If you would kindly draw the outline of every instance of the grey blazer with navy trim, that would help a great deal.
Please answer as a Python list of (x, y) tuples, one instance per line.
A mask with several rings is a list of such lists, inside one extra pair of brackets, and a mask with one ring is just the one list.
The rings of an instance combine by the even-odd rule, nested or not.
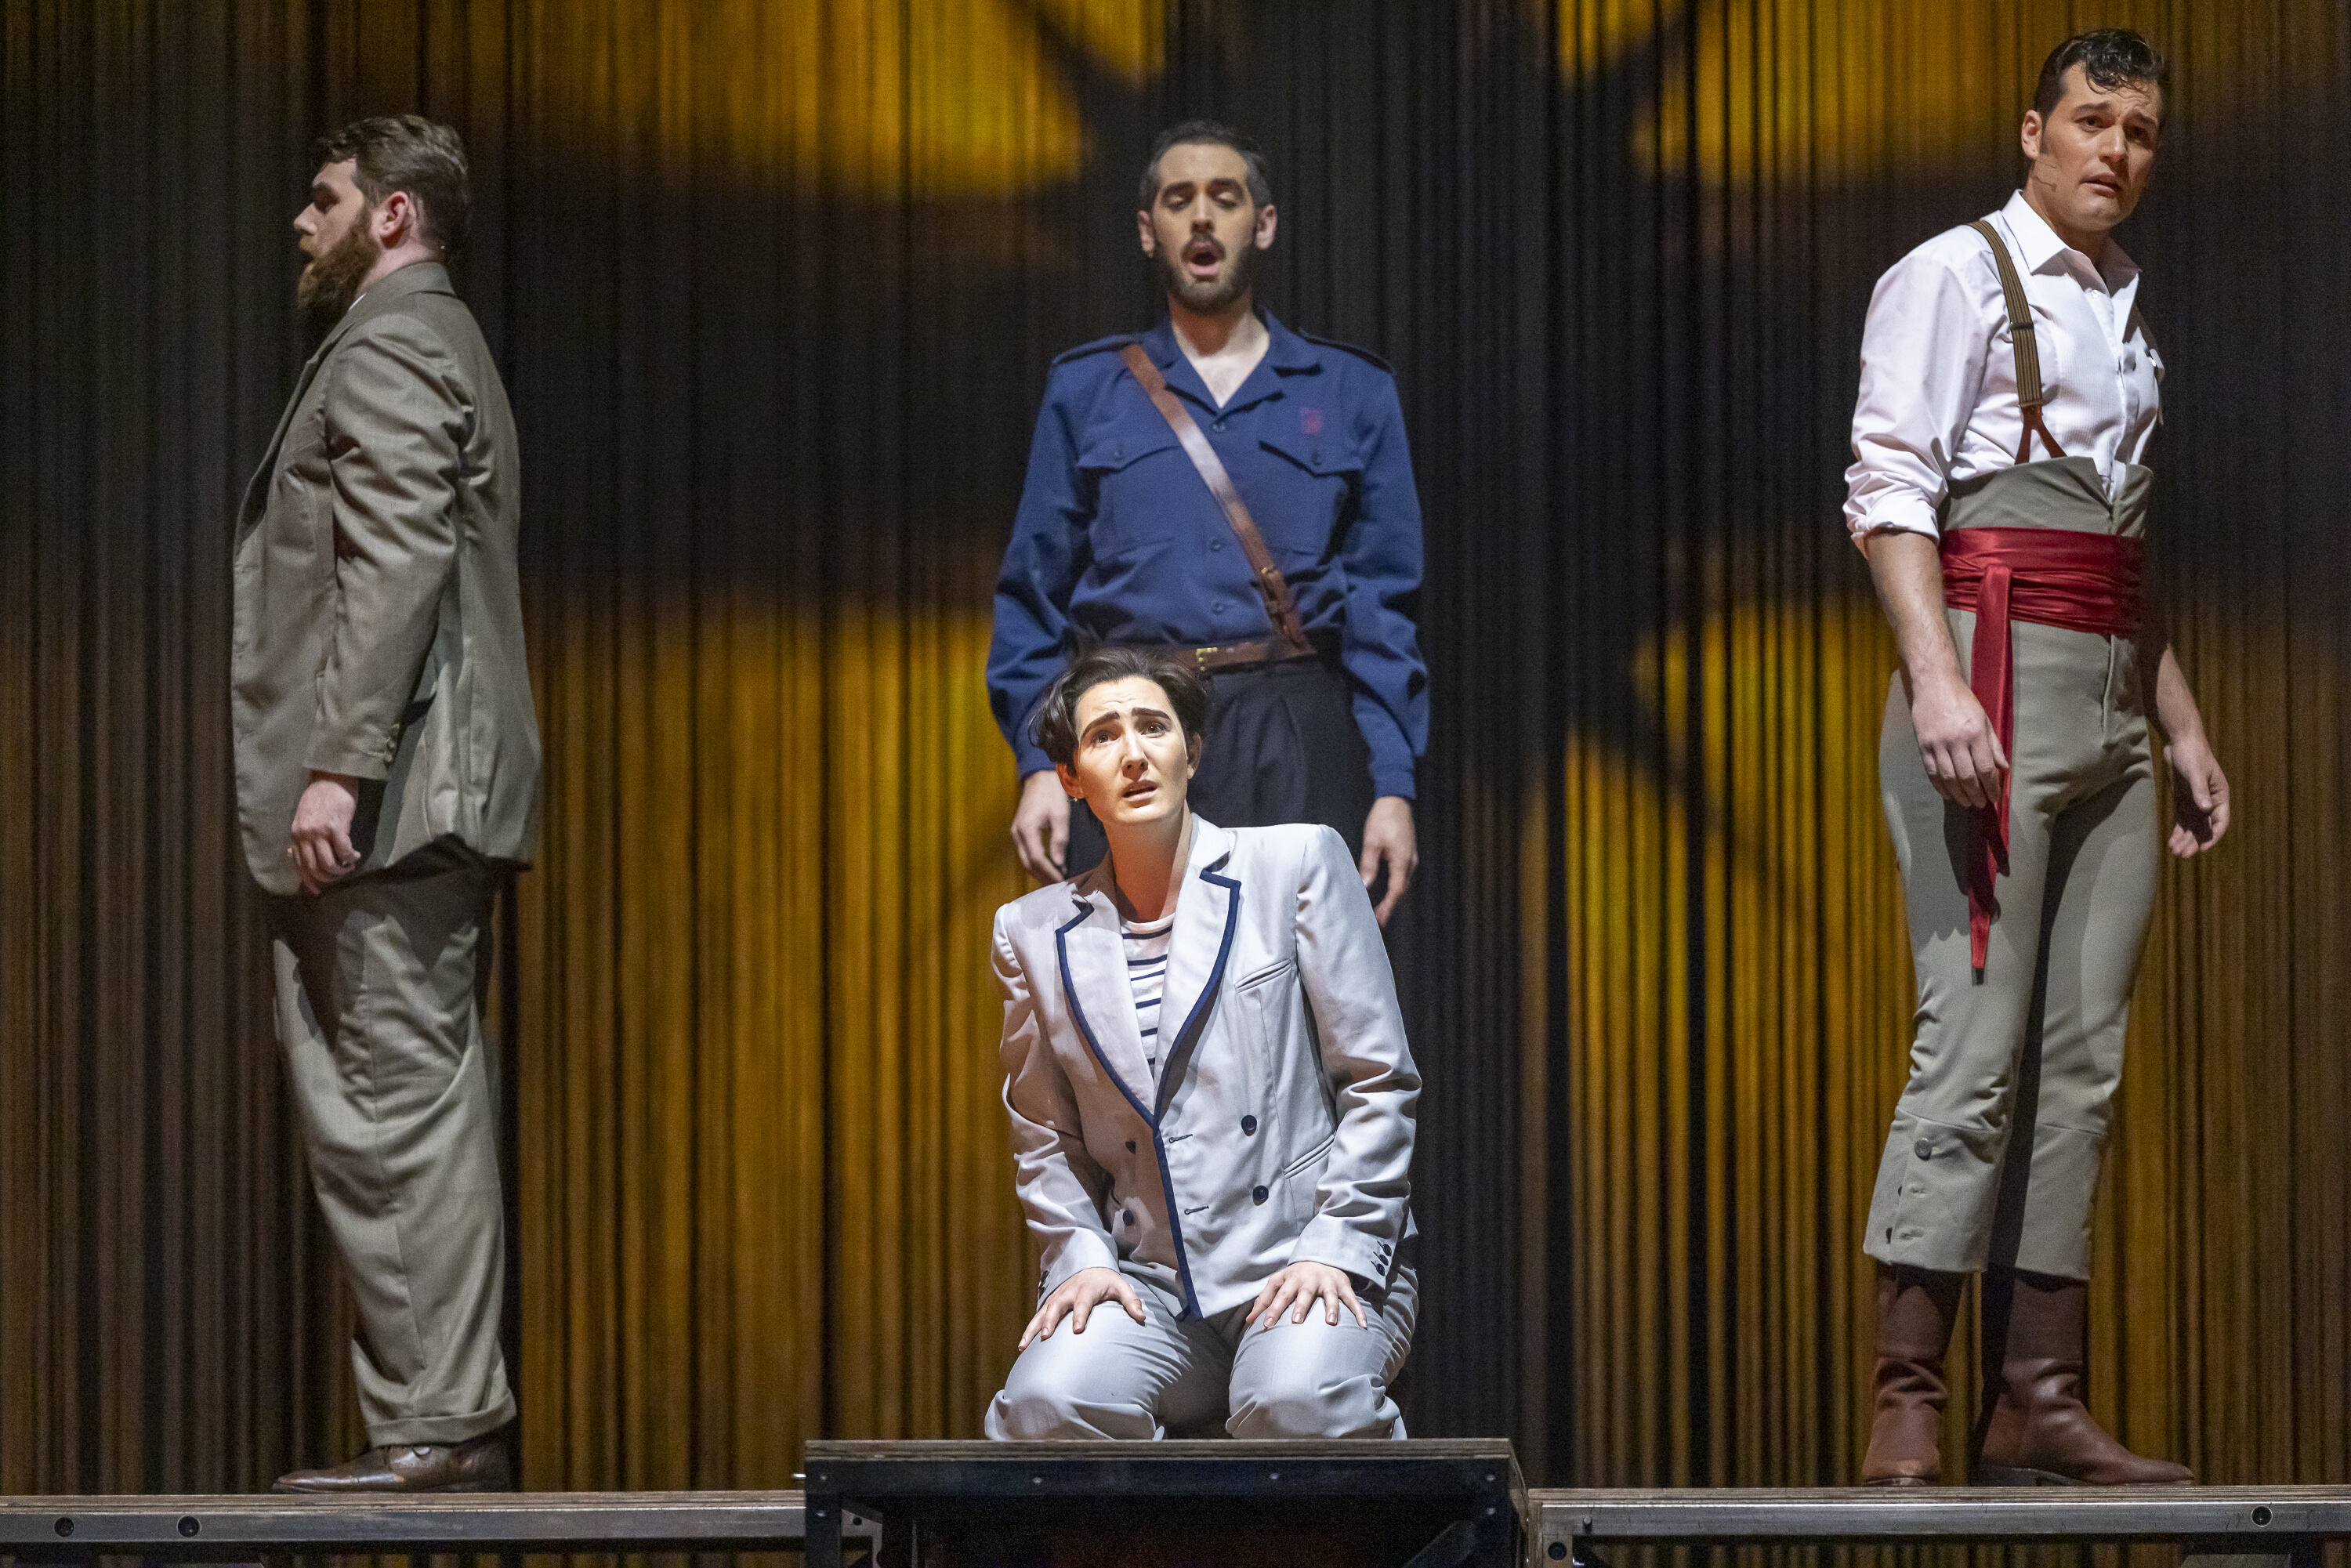
[(1040, 1297), (1083, 1267), (1129, 1265), (1180, 1297), (1187, 1314), (1211, 1315), (1250, 1301), (1266, 1278), (1293, 1260), (1324, 1261), (1379, 1286), (1394, 1272), (1399, 1244), (1410, 1234), (1409, 1173), (1419, 1087), (1377, 923), (1344, 842), (1328, 827), (1296, 825), (1228, 831), (1198, 819), (1178, 904), (1161, 1012), (1166, 1055), (1155, 1084), (1141, 1042), (1107, 863), (1001, 907), (994, 925), (994, 965), (1006, 998), (1001, 1052), (1020, 1200), (1044, 1251)]

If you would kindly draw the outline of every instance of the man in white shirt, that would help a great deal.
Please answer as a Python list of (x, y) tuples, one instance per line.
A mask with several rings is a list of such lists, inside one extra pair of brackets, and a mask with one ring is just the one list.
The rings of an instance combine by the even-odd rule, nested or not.
[(2140, 459), (2158, 418), (2162, 365), (2137, 310), (2138, 270), (2110, 236), (2145, 192), (2161, 135), (2165, 61), (2136, 33), (2107, 28), (2071, 37), (2048, 57), (2021, 132), (2028, 181), (1996, 215), (1937, 235), (1887, 271), (1874, 294), (1865, 330), (1845, 517), (1867, 559), (1901, 651), (1880, 738), (1881, 794), (1903, 875), (1919, 995), (1911, 1077), (1895, 1113), (1868, 1219), (1865, 1250), (1879, 1261), (1876, 1405), (1862, 1479), (1873, 1484), (1925, 1485), (1939, 1479), (1945, 1353), (1965, 1275), (1983, 1272), (1983, 1386), (1972, 1479), (1980, 1484), (2188, 1482), (2185, 1468), (2137, 1456), (2096, 1426), (2085, 1405), (2090, 1207), (2120, 1072), (2128, 1001), (2155, 894), (2159, 812), (2147, 719), (2149, 695), (2174, 775), (2171, 851), (2186, 857), (2215, 844), (2229, 824), (2228, 791), (2187, 683), (2143, 586), (2142, 541), (2150, 483)]

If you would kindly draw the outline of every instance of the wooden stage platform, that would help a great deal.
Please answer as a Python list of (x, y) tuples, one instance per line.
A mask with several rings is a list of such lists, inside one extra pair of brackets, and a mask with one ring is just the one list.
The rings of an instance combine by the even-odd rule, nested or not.
[(2351, 1488), (2270, 1487), (2167, 1489), (1644, 1490), (1527, 1490), (1506, 1441), (1417, 1440), (1402, 1443), (1171, 1442), (1160, 1444), (814, 1443), (802, 1492), (525, 1493), (361, 1500), (261, 1496), (0, 1497), (0, 1555), (53, 1563), (127, 1555), (163, 1562), (270, 1559), (328, 1554), (804, 1551), (810, 1568), (867, 1561), (878, 1539), (895, 1563), (1144, 1562), (1166, 1547), (1170, 1561), (1327, 1561), (1390, 1568), (1537, 1568), (1601, 1560), (1612, 1547), (1647, 1543), (2178, 1542), (2186, 1552), (2307, 1563), (2327, 1539), (2351, 1539)]

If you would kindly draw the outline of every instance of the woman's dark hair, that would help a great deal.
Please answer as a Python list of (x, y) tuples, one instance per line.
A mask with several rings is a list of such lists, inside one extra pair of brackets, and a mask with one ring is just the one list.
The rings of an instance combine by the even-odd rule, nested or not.
[(2046, 57), (2038, 80), (2033, 107), (2045, 120), (2064, 98), (2065, 73), (2075, 65), (2083, 67), (2088, 85), (2105, 92), (2124, 86), (2152, 88), (2160, 93), (2168, 81), (2168, 64), (2163, 53), (2140, 34), (2126, 28), (2107, 27), (2080, 33), (2064, 41)]
[(1081, 698), (1092, 687), (1123, 679), (1139, 678), (1155, 682), (1167, 696), (1188, 746), (1196, 742), (1206, 724), (1210, 697), (1205, 682), (1189, 664), (1163, 651), (1124, 646), (1105, 646), (1079, 654), (1048, 689), (1035, 711), (1034, 732), (1038, 744), (1055, 764), (1066, 766), (1073, 759), (1078, 739), (1076, 715)]

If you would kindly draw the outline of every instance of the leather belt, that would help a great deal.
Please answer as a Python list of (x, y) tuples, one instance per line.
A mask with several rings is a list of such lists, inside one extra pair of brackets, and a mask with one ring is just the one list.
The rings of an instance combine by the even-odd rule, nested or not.
[(1995, 910), (1994, 875), (2007, 872), (2010, 788), (2014, 769), (2014, 682), (2011, 619), (2099, 635), (2136, 639), (2141, 626), (2143, 544), (2135, 538), (2035, 528), (1973, 528), (1946, 533), (1940, 545), (1947, 604), (1976, 612), (1970, 683), (2010, 758), (1996, 807), (1971, 810), (1968, 868), (1971, 960), (1978, 972), (1985, 968), (1990, 928)]
[(1276, 639), (1257, 640), (1201, 646), (1175, 646), (1165, 650), (1172, 656), (1193, 664), (1202, 674), (1322, 657), (1320, 650), (1311, 646), (1300, 650)]

